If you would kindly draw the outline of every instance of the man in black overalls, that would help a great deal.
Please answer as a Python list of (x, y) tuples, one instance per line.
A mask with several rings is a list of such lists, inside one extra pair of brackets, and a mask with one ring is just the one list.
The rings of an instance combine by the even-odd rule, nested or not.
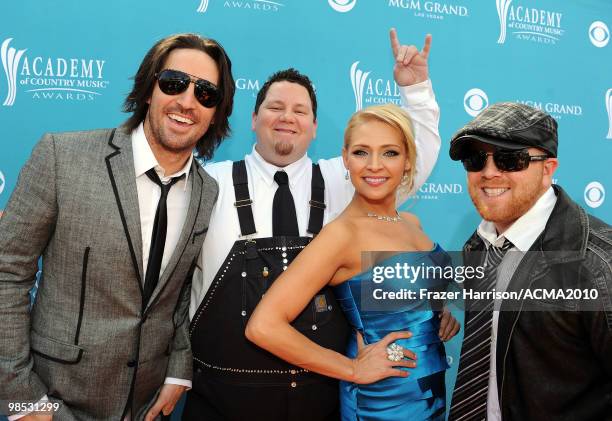
[[(219, 182), (219, 196), (212, 214), (203, 250), (201, 271), (194, 278), (191, 301), (191, 337), (195, 373), (183, 416), (184, 420), (338, 420), (338, 381), (293, 366), (260, 349), (245, 338), (244, 331), (247, 321), (261, 297), (276, 278), (320, 230), (322, 226), (342, 211), (353, 195), (353, 188), (345, 174), (341, 159), (322, 160), (315, 166), (305, 153), (316, 134), (316, 97), (310, 80), (292, 68), (275, 74), (262, 86), (256, 101), (252, 124), (258, 140), (252, 152), (239, 162), (222, 162), (206, 166), (206, 170)], [(416, 189), (425, 181), (436, 160), (440, 142), (437, 130), (438, 110), (427, 74), (427, 53), (430, 45), (427, 40), (424, 50), (413, 56), (397, 43), (394, 47), (394, 55), (410, 56), (407, 64), (396, 63), (395, 79), (401, 87), (403, 105), (413, 119), (418, 151)], [(323, 288), (292, 325), (320, 345), (343, 353), (348, 332), (346, 321), (329, 288)]]

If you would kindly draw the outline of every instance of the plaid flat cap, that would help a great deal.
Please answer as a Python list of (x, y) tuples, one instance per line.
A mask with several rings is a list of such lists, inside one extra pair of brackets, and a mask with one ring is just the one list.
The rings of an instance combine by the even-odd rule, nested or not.
[(522, 149), (532, 147), (538, 148), (546, 152), (552, 157), (556, 157), (558, 144), (557, 123), (550, 115), (540, 110), (524, 104), (508, 102), (492, 104), (484, 110), (475, 118), (454, 134), (452, 138), (449, 151), (451, 159), (456, 160), (462, 159), (470, 142), (475, 140), (507, 149)]

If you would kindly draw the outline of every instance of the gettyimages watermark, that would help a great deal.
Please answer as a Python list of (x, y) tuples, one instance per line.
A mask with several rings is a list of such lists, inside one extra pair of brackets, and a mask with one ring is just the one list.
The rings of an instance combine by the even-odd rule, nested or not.
[(515, 249), (507, 252), (501, 264), (495, 268), (487, 267), (486, 251), (462, 252), (433, 251), (429, 252), (362, 252), (363, 271), (349, 282), (357, 283), (358, 299), (364, 311), (436, 311), (447, 305), (471, 311), (603, 311), (605, 293), (585, 276), (586, 271), (581, 270), (582, 257), (576, 251), (560, 252), (521, 252)]

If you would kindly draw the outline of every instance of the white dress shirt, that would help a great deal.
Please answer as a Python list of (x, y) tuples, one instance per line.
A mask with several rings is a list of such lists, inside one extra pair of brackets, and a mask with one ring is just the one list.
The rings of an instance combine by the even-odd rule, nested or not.
[[(483, 220), (478, 227), (477, 233), (484, 241), (487, 249), (492, 245), (496, 247), (501, 247), (506, 239), (513, 244), (504, 257), (498, 269), (498, 277), (496, 287), (496, 291), (505, 291), (525, 252), (527, 252), (543, 231), (556, 203), (557, 198), (551, 186), (536, 202), (533, 207), (518, 219), (502, 234), (499, 236), (493, 222)], [(497, 337), (499, 317), (499, 310), (495, 310), (493, 314), (491, 340), (490, 362), (487, 406), (487, 421), (501, 421), (502, 419), (498, 396), (496, 362)], [(496, 308), (499, 308), (499, 303), (496, 303)]]
[[(242, 239), (237, 212), (234, 205), (235, 197), (232, 176), (232, 160), (206, 165), (205, 169), (219, 184), (219, 196), (213, 209), (199, 264), (194, 274), (190, 306), (190, 319), (193, 319), (198, 307), (235, 242)], [(411, 116), (417, 148), (416, 174), (413, 192), (421, 186), (429, 175), (436, 161), (440, 146), (438, 130), (439, 111), (430, 82), (429, 80), (401, 89), (402, 106)], [(281, 169), (265, 161), (253, 147), (252, 152), (244, 157), (248, 175), (248, 185), (256, 231), (250, 238), (263, 238), (272, 236), (272, 204), (277, 185), (273, 178), (275, 172)], [(345, 178), (345, 170), (341, 157), (318, 161), (325, 183), (325, 196), (324, 225), (341, 213), (353, 197), (354, 189), (350, 181)], [(306, 155), (283, 169), (288, 175), (290, 189), (294, 199), (300, 236), (309, 236), (307, 229), (310, 211), (309, 202), (311, 195), (312, 160)], [(402, 203), (408, 196), (399, 199)]]
[[(145, 136), (142, 122), (131, 134), (134, 162), (141, 226), (143, 261), (143, 283), (145, 278), (149, 256), (154, 220), (159, 200), (161, 196), (161, 188), (147, 177), (146, 172), (152, 168), (154, 168), (162, 183), (167, 184), (175, 177), (179, 177), (184, 174), (184, 178), (176, 182), (169, 191), (167, 198), (167, 227), (166, 238), (160, 271), (160, 278), (163, 273), (177, 245), (187, 214), (192, 188), (189, 178), (189, 174), (193, 159), (192, 154), (182, 169), (175, 173), (166, 175), (163, 169), (159, 164), (153, 153)], [(193, 382), (189, 380), (167, 377), (163, 383), (181, 385), (191, 388)]]
[(186, 218), (191, 192), (191, 183), (189, 183), (189, 172), (194, 157), (191, 155), (184, 167), (176, 173), (167, 175), (156, 159), (146, 139), (142, 123), (133, 132), (131, 138), (134, 158), (134, 162), (141, 226), (143, 258), (143, 283), (145, 278), (149, 255), (154, 221), (158, 203), (161, 196), (161, 190), (159, 186), (149, 179), (146, 173), (149, 169), (154, 168), (162, 183), (167, 185), (173, 177), (179, 177), (184, 174), (184, 178), (175, 183), (169, 191), (167, 198), (167, 230), (164, 251), (160, 271), (160, 278), (163, 273), (168, 262), (177, 244)]

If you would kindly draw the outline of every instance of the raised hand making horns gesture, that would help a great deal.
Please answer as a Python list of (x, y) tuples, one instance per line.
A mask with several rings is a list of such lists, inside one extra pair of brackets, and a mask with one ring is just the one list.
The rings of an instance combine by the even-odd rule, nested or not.
[(396, 83), (400, 86), (407, 86), (422, 82), (428, 79), (428, 58), (431, 46), (432, 35), (426, 34), (424, 46), (420, 52), (415, 45), (402, 45), (398, 38), (397, 32), (395, 28), (391, 28), (390, 33), (390, 39), (392, 51), (395, 61), (393, 72)]

